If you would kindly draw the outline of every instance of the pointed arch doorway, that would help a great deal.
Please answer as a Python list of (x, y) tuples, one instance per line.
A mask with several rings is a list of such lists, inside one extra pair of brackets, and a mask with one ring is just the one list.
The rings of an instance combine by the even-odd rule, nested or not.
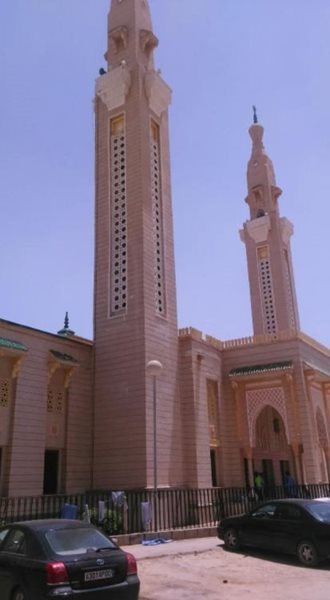
[(254, 470), (262, 473), (265, 481), (265, 487), (270, 489), (275, 486), (284, 484), (284, 475), (288, 471), (296, 478), (293, 453), (288, 441), (285, 424), (282, 417), (275, 407), (270, 405), (265, 405), (256, 417), (255, 426), (255, 445), (253, 453), (253, 458)]

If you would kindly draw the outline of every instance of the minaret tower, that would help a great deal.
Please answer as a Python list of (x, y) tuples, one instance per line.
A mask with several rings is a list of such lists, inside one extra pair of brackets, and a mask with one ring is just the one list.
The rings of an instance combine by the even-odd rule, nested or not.
[(254, 106), (254, 122), (249, 130), (252, 141), (252, 152), (247, 171), (248, 194), (246, 201), (250, 209), (250, 220), (246, 221), (241, 232), (241, 239), (246, 245), (254, 334), (271, 334), (276, 335), (281, 331), (293, 329), (299, 329), (299, 320), (293, 273), (290, 244), (290, 238), (293, 232), (293, 225), (284, 217), (280, 217), (278, 200), (282, 192), (276, 185), (275, 176), (272, 162), (266, 153), (263, 143), (263, 128), (258, 122), (256, 110)]
[[(107, 70), (101, 70), (96, 83), (96, 219), (94, 315), (95, 349), (94, 488), (110, 488), (114, 489), (154, 487), (154, 384), (157, 383), (157, 483), (161, 486), (180, 484), (181, 479), (180, 419), (177, 398), (177, 325), (168, 125), (168, 107), (171, 100), (171, 91), (154, 67), (154, 50), (159, 43), (152, 30), (151, 18), (147, 0), (112, 0), (108, 24)], [(147, 363), (154, 360), (161, 361), (163, 368), (156, 382), (146, 369)]]

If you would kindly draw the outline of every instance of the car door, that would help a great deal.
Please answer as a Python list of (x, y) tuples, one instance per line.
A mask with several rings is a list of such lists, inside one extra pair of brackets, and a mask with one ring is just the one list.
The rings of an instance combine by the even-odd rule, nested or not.
[(9, 575), (7, 569), (5, 565), (5, 561), (2, 560), (3, 554), (2, 556), (1, 548), (6, 537), (9, 533), (9, 528), (1, 529), (0, 536), (0, 599), (7, 600), (10, 596), (9, 597), (10, 592), (10, 588), (9, 584), (10, 580)]
[(23, 531), (18, 528), (13, 527), (0, 533), (4, 536), (3, 541), (0, 547), (0, 585), (1, 599), (6, 600), (10, 598), (14, 587), (18, 585), (22, 586), (22, 579), (20, 569), (20, 564), (21, 556), (26, 553), (26, 537)]
[(286, 553), (295, 553), (297, 542), (301, 537), (304, 531), (307, 536), (309, 532), (309, 522), (303, 510), (298, 506), (292, 503), (281, 503), (276, 510), (275, 516), (276, 528), (274, 532), (274, 549)]
[[(11, 598), (11, 594), (13, 589), (18, 586), (20, 587), (34, 600), (45, 596), (46, 591), (45, 558), (43, 550), (37, 537), (27, 526), (12, 526), (0, 547), (0, 600), (7, 600), (5, 593), (9, 594), (7, 599)], [(5, 590), (1, 596), (2, 589)]]
[(271, 541), (272, 533), (275, 527), (274, 521), (274, 517), (276, 509), (276, 503), (272, 502), (268, 502), (260, 506), (255, 510), (251, 512), (245, 523), (244, 530), (242, 537), (242, 542), (260, 548), (268, 548), (272, 546)]

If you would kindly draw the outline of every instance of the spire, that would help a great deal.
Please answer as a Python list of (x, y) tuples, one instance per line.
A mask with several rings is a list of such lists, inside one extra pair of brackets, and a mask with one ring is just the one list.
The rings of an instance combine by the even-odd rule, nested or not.
[(64, 328), (59, 331), (58, 330), (58, 335), (64, 336), (72, 336), (76, 333), (74, 331), (69, 328), (69, 319), (68, 312), (66, 312), (65, 315), (64, 324)]
[(257, 110), (255, 105), (253, 105), (253, 120), (254, 124), (257, 124), (258, 123)]
[(112, 0), (108, 20), (108, 48), (105, 56), (109, 66), (119, 66), (124, 59), (130, 66), (138, 62), (149, 68), (153, 68), (153, 50), (158, 44), (158, 40), (154, 35), (152, 31), (152, 24), (150, 10), (147, 0)]

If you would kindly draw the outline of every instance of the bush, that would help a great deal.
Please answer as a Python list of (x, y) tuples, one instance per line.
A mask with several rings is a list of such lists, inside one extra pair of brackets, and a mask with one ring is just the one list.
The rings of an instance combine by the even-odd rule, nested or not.
[[(121, 533), (123, 525), (122, 515), (120, 509), (106, 509), (105, 511), (103, 520), (99, 521), (98, 509), (94, 508), (89, 510), (90, 522), (97, 527), (102, 529), (102, 531), (108, 535), (112, 535)], [(86, 518), (86, 513), (83, 513), (83, 519)]]

